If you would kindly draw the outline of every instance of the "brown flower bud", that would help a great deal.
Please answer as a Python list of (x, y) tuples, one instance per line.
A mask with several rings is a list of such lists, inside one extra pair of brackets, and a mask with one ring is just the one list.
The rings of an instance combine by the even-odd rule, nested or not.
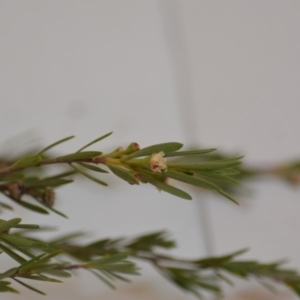
[(55, 194), (53, 190), (54, 189), (47, 188), (45, 191), (45, 192), (43, 196), (43, 201), (47, 206), (52, 207), (54, 203), (55, 198)]
[(21, 197), (23, 192), (23, 186), (21, 182), (12, 182), (8, 184), (7, 188), (11, 197), (17, 200), (20, 200)]

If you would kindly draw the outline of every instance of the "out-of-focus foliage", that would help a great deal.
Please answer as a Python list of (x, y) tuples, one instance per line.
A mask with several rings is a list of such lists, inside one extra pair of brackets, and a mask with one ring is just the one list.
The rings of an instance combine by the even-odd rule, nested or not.
[[(104, 283), (113, 289), (117, 280), (128, 281), (130, 276), (139, 274), (137, 266), (133, 259), (141, 259), (149, 262), (164, 276), (180, 288), (199, 297), (205, 292), (220, 295), (222, 291), (219, 282), (224, 281), (232, 283), (226, 274), (246, 278), (269, 279), (285, 284), (300, 297), (300, 275), (295, 271), (283, 268), (279, 262), (265, 264), (254, 261), (237, 261), (236, 257), (244, 252), (244, 250), (226, 256), (192, 260), (186, 260), (160, 254), (159, 249), (167, 250), (176, 246), (164, 231), (147, 234), (133, 238), (105, 239), (95, 241), (86, 245), (74, 242), (74, 237), (83, 237), (76, 233), (49, 241), (30, 237), (30, 232), (40, 230), (38, 224), (21, 224), (21, 217), (8, 220), (0, 220), (0, 245), (1, 253), (12, 258), (16, 266), (0, 273), (0, 292), (17, 292), (16, 288), (11, 286), (12, 280), (40, 294), (45, 294), (33, 286), (35, 281), (61, 282), (61, 278), (70, 277), (74, 269), (83, 269), (91, 272)], [(131, 143), (125, 148), (120, 147), (109, 153), (98, 151), (85, 151), (86, 148), (108, 137), (112, 133), (108, 133), (85, 145), (75, 152), (65, 155), (55, 156), (49, 155), (49, 150), (73, 138), (72, 136), (60, 140), (38, 151), (17, 157), (3, 156), (0, 160), (0, 193), (12, 203), (0, 202), (1, 208), (13, 210), (15, 204), (37, 213), (46, 214), (53, 212), (66, 218), (65, 214), (55, 209), (55, 189), (66, 184), (73, 183), (75, 175), (82, 175), (99, 184), (108, 186), (103, 177), (110, 172), (131, 185), (150, 184), (159, 189), (178, 197), (188, 200), (193, 199), (187, 192), (175, 187), (178, 181), (217, 193), (236, 203), (235, 199), (227, 192), (237, 183), (236, 178), (241, 180), (264, 173), (247, 169), (240, 166), (242, 157), (227, 157), (214, 154), (215, 149), (200, 149), (189, 151), (180, 151), (183, 145), (177, 142), (171, 142), (154, 145), (140, 149), (138, 143)], [(298, 181), (299, 162), (274, 169), (271, 173), (281, 176), (290, 182)], [(64, 170), (50, 176), (42, 172), (48, 165), (65, 166)], [(33, 285), (28, 285), (22, 279), (32, 279)], [(37, 202), (32, 205), (28, 197)], [(171, 185), (169, 180), (176, 183)], [(53, 260), (60, 257), (64, 259)]]

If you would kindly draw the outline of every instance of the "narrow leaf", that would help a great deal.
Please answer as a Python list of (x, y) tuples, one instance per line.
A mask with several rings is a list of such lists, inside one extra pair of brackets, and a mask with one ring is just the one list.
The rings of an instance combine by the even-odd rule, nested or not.
[(217, 170), (217, 172), (221, 173), (223, 175), (229, 176), (241, 174), (239, 173), (241, 172), (235, 169), (223, 169), (221, 170)]
[(138, 157), (150, 155), (154, 153), (163, 152), (166, 154), (167, 153), (173, 152), (179, 150), (181, 147), (182, 149), (183, 144), (175, 142), (168, 142), (170, 143), (166, 143), (158, 144), (143, 148), (130, 154), (125, 157), (125, 160), (127, 160)]
[(9, 174), (1, 177), (0, 180), (1, 181), (6, 182), (10, 182), (17, 181), (21, 180), (25, 178), (25, 174), (17, 173), (13, 174)]
[(94, 140), (81, 148), (76, 152), (80, 152), (85, 149), (91, 145), (96, 143), (97, 142), (102, 140), (111, 135), (113, 132), (109, 132), (111, 133), (108, 133)]
[(48, 244), (38, 241), (31, 240), (27, 238), (24, 238), (19, 236), (7, 234), (0, 234), (0, 239), (6, 241), (10, 242), (10, 243), (15, 245), (19, 247), (32, 248), (46, 249), (49, 248)]
[(120, 253), (106, 257), (100, 258), (101, 259), (96, 259), (87, 263), (88, 266), (92, 267), (100, 265), (109, 264), (114, 264), (123, 260), (127, 258), (128, 256), (128, 254), (123, 253)]
[(43, 281), (50, 282), (62, 283), (62, 281), (60, 281), (60, 280), (45, 276), (45, 275), (38, 274), (38, 275), (36, 274), (34, 275), (18, 275), (18, 278), (23, 278), (33, 280)]
[(41, 151), (36, 154), (39, 155), (40, 155), (52, 148), (56, 146), (75, 137), (76, 136), (69, 136), (54, 143), (41, 150)]
[(196, 186), (206, 189), (219, 191), (220, 189), (218, 186), (210, 182), (200, 178), (191, 176), (186, 174), (170, 170), (169, 169), (166, 173), (165, 171), (165, 175), (169, 177), (186, 183)]
[(30, 229), (39, 229), (40, 227), (39, 225), (35, 224), (20, 224), (13, 227), (15, 228)]
[(11, 278), (14, 280), (25, 287), (33, 291), (43, 295), (47, 295), (45, 293), (39, 290), (38, 290), (31, 286), (15, 278)]
[(13, 259), (19, 263), (21, 264), (27, 261), (25, 260), (27, 259), (25, 259), (5, 246), (2, 244), (0, 244), (0, 248), (8, 255)]
[(34, 256), (33, 258), (22, 264), (23, 265), (19, 267), (19, 273), (24, 273), (24, 272), (37, 266), (47, 262), (51, 258), (59, 254), (60, 253), (59, 251), (55, 251), (55, 252), (47, 254), (44, 253), (38, 256)]
[(93, 181), (97, 183), (102, 185), (107, 186), (107, 183), (104, 182), (97, 178), (96, 178), (93, 176), (85, 172), (78, 168), (73, 165), (70, 166), (73, 168), (79, 173)]
[(45, 178), (43, 179), (45, 180), (54, 179), (66, 177), (76, 174), (77, 172), (73, 170), (65, 172), (55, 175)]
[(159, 181), (148, 175), (143, 172), (143, 173), (142, 177), (148, 182), (157, 187), (158, 189), (163, 190), (171, 194), (176, 196), (187, 200), (191, 200), (192, 198), (189, 194), (173, 186), (167, 184), (161, 181)]
[(78, 162), (77, 164), (78, 164), (82, 167), (86, 168), (90, 170), (102, 173), (107, 173), (109, 172), (97, 166), (85, 163)]
[(173, 152), (167, 153), (166, 152), (165, 157), (184, 156), (195, 155), (199, 155), (209, 153), (214, 151), (218, 149), (212, 148), (210, 149), (204, 149), (189, 151), (185, 151)]
[[(5, 272), (0, 274), (0, 280), (4, 279), (5, 278), (13, 276), (16, 272), (17, 272), (18, 268), (13, 268), (8, 270)], [(1, 281), (0, 283), (2, 283)]]
[(168, 167), (173, 168), (187, 170), (214, 170), (230, 168), (241, 164), (242, 162), (238, 160), (242, 157), (239, 157), (239, 158), (227, 160), (211, 161), (199, 163), (170, 163), (169, 162)]
[(11, 206), (4, 203), (0, 203), (0, 207), (10, 210), (13, 210), (13, 206), (12, 208)]
[(131, 170), (128, 170), (124, 168), (116, 166), (109, 164), (107, 164), (108, 168), (117, 176), (126, 181), (130, 184), (139, 184), (139, 180), (134, 175), (138, 173)]
[(71, 274), (66, 271), (53, 269), (54, 270), (46, 270), (42, 272), (48, 274), (55, 276), (65, 278), (71, 277)]
[(209, 171), (196, 170), (195, 173), (197, 175), (205, 176), (206, 177), (211, 178), (228, 182), (235, 184), (239, 184), (239, 182), (235, 180), (220, 173), (213, 172)]
[(2, 232), (8, 230), (13, 227), (14, 227), (20, 223), (21, 221), (21, 219), (19, 218), (15, 218), (8, 221), (5, 221), (0, 219), (0, 232)]
[(82, 160), (87, 159), (89, 159), (98, 156), (102, 154), (102, 152), (96, 151), (88, 151), (84, 152), (80, 152), (63, 156), (61, 156), (56, 158), (58, 162), (73, 162)]
[(12, 170), (20, 169), (25, 168), (31, 167), (35, 165), (40, 161), (41, 161), (41, 156), (35, 155), (37, 156), (30, 156), (22, 158), (16, 161), (11, 167)]
[(239, 203), (232, 197), (228, 194), (222, 190), (219, 190), (218, 193), (222, 195), (236, 204), (239, 205)]
[(1, 193), (3, 194), (13, 201), (19, 205), (24, 207), (30, 210), (34, 211), (38, 213), (44, 214), (48, 214), (50, 213), (46, 210), (40, 207), (24, 201), (22, 200), (17, 200), (13, 198), (7, 194), (3, 192)]
[(12, 243), (7, 240), (4, 242), (11, 247), (27, 256), (32, 259), (33, 257), (34, 259), (35, 255), (31, 253), (29, 249), (27, 248), (18, 247), (17, 245)]
[(52, 207), (50, 207), (46, 205), (43, 206), (45, 206), (51, 211), (67, 219), (68, 219), (68, 216), (61, 212), (57, 210)]
[(48, 214), (50, 213), (46, 210), (40, 207), (24, 201), (22, 200), (20, 201), (15, 201), (15, 203), (19, 204), (19, 205), (24, 207), (32, 211), (43, 214)]
[(115, 290), (115, 286), (108, 280), (106, 278), (95, 271), (94, 270), (90, 270), (91, 273), (93, 274), (104, 283), (109, 287), (114, 290)]
[(18, 291), (14, 289), (9, 286), (11, 283), (12, 282), (5, 281), (1, 281), (0, 284), (0, 292), (8, 292), (19, 293)]

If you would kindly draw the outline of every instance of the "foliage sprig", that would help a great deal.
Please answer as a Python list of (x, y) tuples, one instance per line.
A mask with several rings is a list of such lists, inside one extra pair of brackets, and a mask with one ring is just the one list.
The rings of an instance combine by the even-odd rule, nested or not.
[[(60, 278), (70, 277), (73, 270), (81, 269), (89, 271), (113, 289), (117, 280), (129, 281), (128, 276), (140, 274), (134, 260), (139, 259), (149, 262), (164, 276), (180, 288), (201, 298), (204, 291), (220, 295), (222, 291), (219, 282), (224, 281), (231, 283), (228, 274), (246, 279), (250, 277), (272, 280), (287, 285), (300, 297), (300, 276), (296, 271), (282, 268), (282, 262), (268, 263), (261, 263), (254, 261), (240, 261), (235, 258), (245, 252), (243, 250), (225, 256), (191, 260), (178, 259), (168, 255), (162, 255), (158, 249), (169, 250), (177, 244), (163, 231), (142, 235), (134, 238), (104, 239), (95, 241), (86, 245), (78, 244), (73, 240), (80, 235), (76, 233), (49, 241), (30, 237), (29, 232), (40, 230), (38, 224), (21, 224), (21, 217), (8, 220), (0, 220), (0, 250), (13, 259), (17, 266), (0, 273), (0, 292), (18, 292), (11, 284), (11, 280), (41, 294), (45, 293), (26, 283), (22, 279), (55, 282), (61, 282)], [(76, 175), (82, 175), (102, 185), (108, 184), (101, 178), (110, 172), (132, 185), (151, 184), (158, 189), (187, 200), (193, 199), (188, 193), (176, 187), (176, 181), (213, 191), (236, 203), (235, 199), (227, 193), (228, 187), (238, 183), (232, 176), (239, 175), (240, 166), (242, 157), (218, 157), (213, 154), (214, 148), (188, 151), (181, 151), (183, 144), (176, 142), (172, 142), (153, 145), (141, 149), (137, 143), (131, 143), (125, 148), (120, 147), (108, 153), (84, 150), (112, 134), (108, 133), (85, 145), (75, 152), (66, 155), (54, 156), (48, 154), (49, 150), (73, 138), (72, 136), (60, 140), (34, 153), (13, 160), (4, 158), (0, 159), (0, 192), (13, 203), (38, 213), (47, 214), (51, 211), (65, 217), (67, 216), (55, 209), (55, 188), (72, 183)], [(51, 176), (45, 176), (42, 171), (46, 165), (66, 165), (68, 169)], [(287, 168), (280, 168), (281, 172), (289, 172), (296, 169), (294, 165)], [(1, 208), (13, 210), (13, 206), (0, 202)], [(29, 202), (25, 196), (35, 200), (36, 204)]]

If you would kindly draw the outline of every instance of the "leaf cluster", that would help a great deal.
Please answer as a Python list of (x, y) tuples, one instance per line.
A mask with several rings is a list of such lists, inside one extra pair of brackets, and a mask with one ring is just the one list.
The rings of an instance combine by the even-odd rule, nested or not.
[[(75, 242), (74, 238), (82, 235), (75, 233), (48, 241), (26, 236), (32, 231), (39, 230), (39, 226), (34, 224), (22, 224), (20, 217), (9, 220), (0, 220), (0, 244), (1, 254), (6, 254), (18, 265), (0, 274), (0, 292), (18, 292), (11, 284), (11, 280), (41, 294), (45, 293), (26, 283), (22, 279), (55, 282), (61, 282), (61, 278), (69, 278), (74, 270), (83, 269), (91, 272), (104, 283), (113, 289), (117, 280), (128, 281), (128, 276), (139, 274), (135, 259), (145, 260), (150, 263), (164, 276), (180, 288), (201, 298), (204, 291), (221, 295), (220, 281), (232, 283), (228, 275), (240, 277), (245, 279), (253, 277), (259, 280), (266, 279), (285, 284), (300, 297), (300, 275), (295, 271), (282, 268), (282, 262), (265, 264), (254, 261), (237, 261), (236, 256), (243, 254), (244, 250), (223, 256), (192, 260), (184, 260), (161, 254), (160, 249), (168, 250), (173, 248), (176, 244), (165, 231), (160, 231), (132, 238), (104, 239), (97, 240), (84, 245)], [(198, 188), (215, 192), (236, 203), (236, 201), (228, 192), (229, 188), (239, 183), (232, 176), (244, 179), (264, 172), (255, 171), (240, 167), (242, 156), (232, 157), (216, 154), (214, 149), (202, 149), (182, 151), (182, 143), (172, 142), (153, 145), (141, 149), (137, 143), (131, 143), (125, 148), (120, 147), (108, 153), (84, 150), (112, 134), (108, 133), (88, 143), (75, 152), (58, 156), (47, 154), (51, 149), (75, 137), (73, 136), (64, 138), (36, 152), (11, 160), (0, 159), (0, 193), (14, 203), (32, 211), (43, 214), (53, 212), (65, 217), (67, 216), (55, 209), (55, 189), (66, 184), (72, 183), (75, 176), (81, 175), (103, 186), (108, 186), (102, 177), (110, 172), (131, 185), (150, 184), (158, 189), (187, 200), (193, 199), (188, 193), (175, 185), (178, 181)], [(287, 166), (275, 169), (271, 172), (290, 178), (300, 170), (298, 162)], [(41, 171), (48, 165), (66, 165), (67, 170), (46, 177)], [(0, 202), (1, 208), (13, 210), (13, 206)]]
[[(222, 296), (221, 281), (233, 285), (231, 277), (234, 276), (246, 279), (254, 278), (264, 284), (264, 280), (285, 284), (300, 297), (300, 274), (293, 270), (282, 268), (283, 262), (267, 263), (261, 263), (254, 261), (235, 259), (247, 251), (243, 250), (219, 257), (186, 260), (160, 254), (160, 249), (172, 249), (176, 244), (165, 231), (161, 231), (130, 238), (121, 238), (113, 239), (109, 238), (97, 240), (84, 245), (75, 243), (74, 239), (83, 233), (74, 233), (49, 241), (35, 240), (35, 242), (49, 247), (30, 247), (32, 259), (26, 261), (16, 258), (13, 250), (17, 249), (10, 245), (14, 249), (6, 252), (22, 266), (4, 272), (3, 278), (23, 277), (36, 280), (38, 276), (53, 276), (48, 281), (59, 280), (55, 277), (66, 277), (71, 276), (70, 271), (76, 269), (85, 269), (90, 271), (105, 284), (114, 289), (115, 280), (130, 281), (123, 275), (137, 275), (138, 268), (132, 259), (144, 260), (150, 263), (165, 277), (184, 291), (202, 298), (204, 292)], [(49, 259), (59, 255), (67, 256), (73, 261), (80, 262), (75, 264), (69, 263), (50, 263)], [(35, 252), (42, 250), (43, 254), (33, 256)], [(28, 255), (28, 247), (23, 254)], [(29, 269), (32, 275), (28, 276)], [(40, 278), (37, 280), (47, 280)]]
[[(178, 181), (204, 189), (214, 191), (236, 203), (236, 200), (223, 190), (221, 185), (213, 181), (217, 179), (232, 184), (238, 183), (230, 177), (238, 173), (234, 168), (241, 164), (241, 157), (227, 159), (211, 160), (205, 159), (205, 155), (216, 149), (203, 149), (191, 151), (178, 151), (184, 146), (180, 143), (172, 142), (159, 144), (146, 147), (141, 149), (137, 143), (130, 143), (126, 149), (120, 147), (109, 153), (104, 154), (100, 151), (82, 151), (112, 134), (108, 133), (98, 138), (82, 147), (74, 153), (53, 157), (45, 154), (52, 148), (75, 137), (73, 136), (67, 137), (52, 144), (32, 155), (24, 156), (12, 162), (3, 160), (0, 169), (0, 192), (16, 204), (38, 213), (47, 214), (51, 211), (65, 217), (67, 216), (53, 208), (55, 194), (53, 189), (73, 182), (74, 175), (79, 174), (99, 184), (107, 186), (107, 183), (97, 176), (111, 172), (118, 177), (132, 185), (136, 185), (148, 183), (163, 191), (184, 199), (189, 200), (193, 198), (186, 192), (171, 184), (169, 180)], [(68, 170), (51, 176), (43, 177), (34, 174), (33, 170), (37, 171), (41, 168), (51, 164), (63, 164), (67, 166)], [(186, 163), (177, 159), (194, 158), (192, 163)], [(2, 208), (13, 209), (7, 203), (0, 203)], [(36, 204), (27, 201), (25, 195), (34, 200)], [(100, 165), (106, 166), (107, 170), (103, 169)], [(30, 169), (31, 173), (27, 174)]]

